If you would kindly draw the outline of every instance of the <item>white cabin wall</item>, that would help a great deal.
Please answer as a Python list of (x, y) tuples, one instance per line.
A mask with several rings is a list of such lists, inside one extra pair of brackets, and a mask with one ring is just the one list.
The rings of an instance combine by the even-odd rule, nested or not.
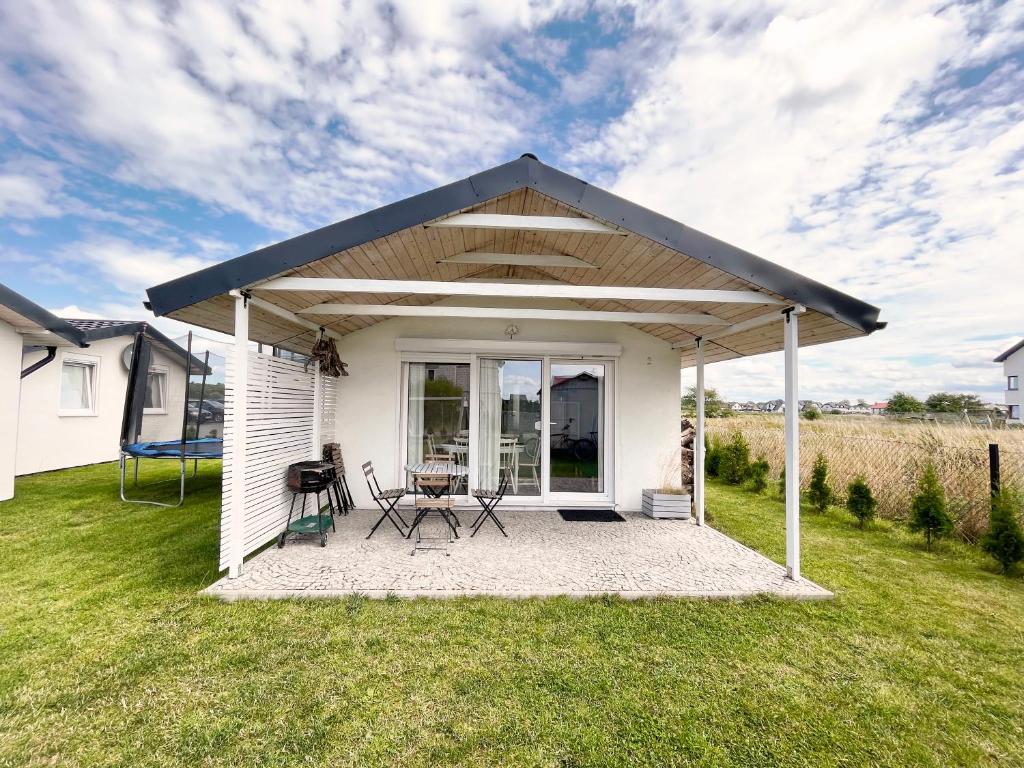
[[(508, 341), (505, 329), (513, 323), (520, 329), (515, 341), (616, 343), (622, 345), (622, 356), (617, 361), (615, 440), (615, 498), (621, 509), (640, 509), (641, 490), (678, 478), (680, 410), (679, 354), (666, 343), (627, 325), (603, 322), (394, 318), (346, 336), (338, 344), (341, 357), (349, 366), (349, 376), (339, 380), (336, 434), (344, 455), (349, 483), (358, 507), (373, 506), (359, 465), (371, 459), (382, 487), (403, 486), (400, 456), (400, 354), (395, 349), (395, 338), (428, 338)], [(503, 301), (502, 306), (579, 308), (569, 301)], [(467, 304), (469, 300), (463, 297), (448, 303)]]
[(14, 494), (14, 479), (16, 468), (16, 447), (19, 430), (19, 407), (20, 373), (23, 368), (22, 357), (22, 338), (8, 323), (0, 322), (0, 502), (12, 498)]

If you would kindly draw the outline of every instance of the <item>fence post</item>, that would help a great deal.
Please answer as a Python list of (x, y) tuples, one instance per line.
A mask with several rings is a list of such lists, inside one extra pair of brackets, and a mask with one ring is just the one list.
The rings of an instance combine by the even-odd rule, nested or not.
[(990, 488), (990, 494), (994, 497), (999, 493), (1001, 484), (1000, 475), (1000, 466), (999, 445), (994, 443), (989, 443), (989, 450)]

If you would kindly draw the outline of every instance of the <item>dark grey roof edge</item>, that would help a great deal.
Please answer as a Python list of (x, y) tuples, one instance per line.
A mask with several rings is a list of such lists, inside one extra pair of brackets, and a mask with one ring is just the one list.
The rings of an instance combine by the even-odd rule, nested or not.
[(399, 201), (148, 289), (147, 293), (155, 315), (163, 315), (369, 241), (411, 227), (520, 188), (531, 187), (559, 201), (659, 243), (869, 333), (885, 326), (877, 320), (880, 309), (626, 200), (525, 155), (520, 158), (447, 185)]
[(57, 316), (4, 285), (0, 283), (0, 305), (6, 306), (16, 313), (71, 343), (80, 347), (88, 346), (83, 332), (65, 320)]
[(1019, 350), (1024, 348), (1024, 338), (1021, 341), (995, 358), (993, 362), (999, 363), (1004, 361)]
[[(86, 340), (90, 342), (123, 336), (133, 336), (140, 331), (145, 333), (152, 340), (160, 344), (170, 353), (180, 358), (184, 366), (188, 358), (188, 351), (179, 344), (153, 327), (146, 321), (122, 321), (115, 325), (89, 329), (83, 332)], [(201, 367), (203, 362), (193, 353), (192, 358), (192, 367)]]

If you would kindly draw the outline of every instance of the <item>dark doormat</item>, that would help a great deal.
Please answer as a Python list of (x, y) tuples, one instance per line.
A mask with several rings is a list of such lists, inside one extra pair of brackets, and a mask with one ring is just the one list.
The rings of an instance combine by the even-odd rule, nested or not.
[(571, 522), (624, 522), (626, 519), (613, 510), (607, 509), (557, 509), (563, 520)]

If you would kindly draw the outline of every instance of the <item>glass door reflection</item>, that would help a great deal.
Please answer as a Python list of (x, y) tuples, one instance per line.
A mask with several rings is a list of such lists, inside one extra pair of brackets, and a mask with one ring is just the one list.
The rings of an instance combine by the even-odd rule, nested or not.
[(553, 363), (551, 365), (550, 390), (550, 438), (549, 451), (551, 492), (580, 493), (605, 493), (604, 462), (605, 409), (606, 366), (601, 363), (587, 364)]
[(508, 494), (518, 496), (541, 496), (541, 413), (543, 369), (541, 360), (515, 360), (479, 358), (479, 426), (477, 460), (477, 474), (480, 487), (487, 489), (497, 489), (501, 472), (509, 475)]

